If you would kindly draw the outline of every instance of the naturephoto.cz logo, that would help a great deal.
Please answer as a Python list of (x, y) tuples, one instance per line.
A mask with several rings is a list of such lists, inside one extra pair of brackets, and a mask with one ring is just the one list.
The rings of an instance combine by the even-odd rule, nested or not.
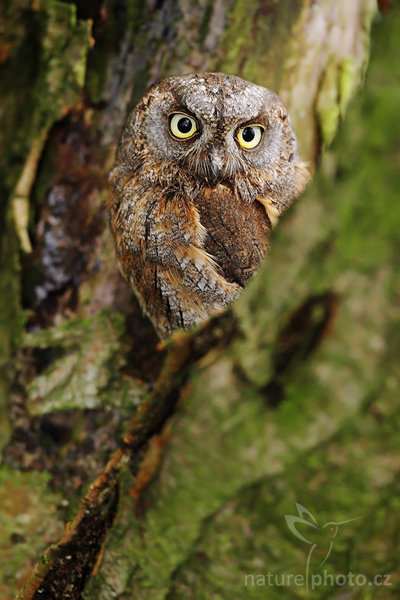
[(290, 532), (309, 547), (307, 555), (304, 574), (265, 572), (267, 573), (249, 573), (244, 575), (244, 583), (246, 587), (277, 586), (275, 587), (292, 586), (306, 587), (307, 591), (316, 589), (321, 586), (348, 586), (352, 587), (379, 586), (390, 586), (390, 574), (378, 573), (371, 578), (361, 573), (331, 574), (326, 569), (320, 570), (327, 562), (331, 554), (334, 545), (334, 541), (341, 527), (357, 520), (362, 517), (356, 517), (341, 521), (329, 521), (320, 525), (311, 513), (302, 505), (296, 502), (297, 515), (284, 515), (286, 522)]

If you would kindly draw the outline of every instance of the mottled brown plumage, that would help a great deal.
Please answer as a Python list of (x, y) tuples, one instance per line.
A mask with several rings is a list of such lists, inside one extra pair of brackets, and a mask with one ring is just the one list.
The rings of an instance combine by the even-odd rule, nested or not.
[(130, 283), (161, 338), (178, 328), (190, 327), (222, 309), (235, 299), (254, 273), (267, 250), (271, 227), (281, 213), (303, 189), (308, 179), (307, 170), (296, 154), (296, 141), (285, 107), (274, 93), (239, 78), (218, 73), (206, 73), (167, 79), (152, 87), (129, 116), (118, 147), (115, 165), (110, 176), (112, 190), (109, 199), (110, 220), (122, 273)]

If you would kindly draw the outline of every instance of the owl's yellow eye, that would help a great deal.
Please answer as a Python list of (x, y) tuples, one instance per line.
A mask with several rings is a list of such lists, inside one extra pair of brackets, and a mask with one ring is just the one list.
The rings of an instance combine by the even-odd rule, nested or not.
[(237, 133), (237, 138), (239, 143), (242, 148), (249, 150), (256, 148), (259, 144), (261, 140), (264, 128), (258, 125), (249, 125), (240, 128)]
[(174, 137), (182, 140), (187, 139), (191, 137), (196, 133), (197, 129), (197, 125), (195, 119), (183, 113), (175, 113), (170, 116), (170, 130)]

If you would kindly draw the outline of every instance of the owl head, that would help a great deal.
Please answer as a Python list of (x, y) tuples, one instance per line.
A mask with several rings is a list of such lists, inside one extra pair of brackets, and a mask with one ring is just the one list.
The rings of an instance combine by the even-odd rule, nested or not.
[(147, 174), (150, 184), (154, 184), (155, 175), (163, 188), (184, 186), (211, 187), (221, 184), (227, 185), (246, 202), (252, 202), (258, 196), (267, 195), (278, 208), (284, 208), (301, 190), (307, 181), (307, 173), (303, 163), (297, 159), (296, 140), (286, 109), (276, 94), (265, 88), (236, 77), (219, 73), (203, 73), (165, 79), (151, 87), (131, 115), (125, 128), (119, 149), (119, 163), (124, 164), (127, 171), (134, 172), (141, 168), (141, 176), (145, 179)]

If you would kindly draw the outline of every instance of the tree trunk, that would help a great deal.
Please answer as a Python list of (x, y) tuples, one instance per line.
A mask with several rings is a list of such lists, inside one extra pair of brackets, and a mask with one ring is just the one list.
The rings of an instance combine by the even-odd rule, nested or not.
[[(302, 157), (316, 167), (322, 148), (330, 145), (349, 100), (362, 79), (369, 50), (369, 26), (377, 8), (372, 0), (285, 1), (172, 0), (139, 2), (17, 2), (13, 0), (3, 10), (0, 47), (1, 99), (1, 214), (0, 431), (4, 460), (0, 472), (0, 548), (4, 557), (0, 575), (0, 596), (7, 600), (20, 588), (19, 598), (109, 599), (114, 598), (300, 598), (323, 571), (317, 567), (332, 548), (324, 565), (328, 576), (358, 572), (371, 582), (376, 574), (388, 573), (390, 586), (379, 586), (379, 598), (388, 598), (400, 588), (395, 559), (398, 542), (398, 378), (395, 367), (400, 344), (399, 316), (395, 304), (400, 282), (395, 270), (400, 238), (399, 180), (398, 63), (395, 40), (400, 22), (400, 10), (393, 8), (374, 29), (375, 49), (365, 88), (354, 102), (333, 148), (324, 154), (319, 173), (306, 195), (294, 205), (274, 233), (271, 254), (238, 302), (228, 312), (190, 333), (178, 333), (162, 347), (118, 272), (104, 207), (107, 177), (125, 114), (151, 83), (164, 76), (199, 71), (220, 71), (236, 74), (277, 91), (290, 110)], [(366, 597), (349, 582), (316, 583), (312, 597)], [(321, 536), (310, 544), (306, 529), (299, 538), (287, 515), (303, 518)]]

